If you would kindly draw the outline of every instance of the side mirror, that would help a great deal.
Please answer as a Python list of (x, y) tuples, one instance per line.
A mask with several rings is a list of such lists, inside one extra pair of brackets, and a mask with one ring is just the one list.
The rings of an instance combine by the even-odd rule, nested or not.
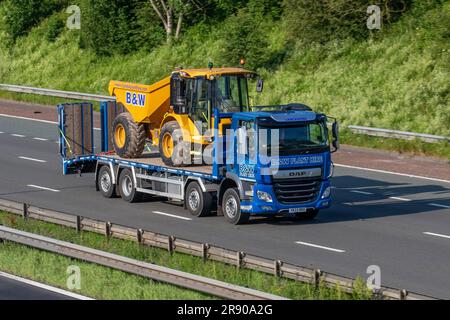
[(259, 79), (257, 82), (257, 85), (256, 90), (258, 93), (262, 93), (264, 88), (264, 81), (263, 79)]
[(339, 125), (337, 121), (335, 121), (332, 126), (332, 135), (333, 137), (332, 144), (334, 148), (333, 152), (335, 152), (340, 148), (339, 135)]

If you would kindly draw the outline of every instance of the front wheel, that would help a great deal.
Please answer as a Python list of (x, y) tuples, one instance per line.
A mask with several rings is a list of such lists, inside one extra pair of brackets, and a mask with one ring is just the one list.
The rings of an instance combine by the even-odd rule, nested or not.
[(231, 189), (226, 190), (223, 196), (222, 203), (222, 210), (223, 214), (227, 221), (231, 223), (236, 225), (241, 224), (248, 222), (250, 215), (241, 211), (240, 204), (240, 199), (238, 189), (234, 188), (229, 188)]

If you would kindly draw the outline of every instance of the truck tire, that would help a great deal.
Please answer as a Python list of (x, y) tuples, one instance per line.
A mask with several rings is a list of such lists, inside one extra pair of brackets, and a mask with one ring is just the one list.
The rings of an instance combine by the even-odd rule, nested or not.
[(164, 124), (161, 130), (159, 141), (159, 150), (161, 158), (165, 165), (175, 167), (183, 166), (185, 163), (185, 156), (188, 156), (189, 150), (185, 147), (183, 137), (181, 133), (180, 127), (177, 121), (171, 121)]
[(245, 223), (249, 221), (250, 215), (247, 213), (243, 213), (240, 208), (240, 201), (239, 192), (237, 188), (231, 188), (226, 190), (223, 196), (222, 204), (222, 208), (223, 214), (227, 221), (231, 223), (236, 225)]
[(128, 202), (132, 203), (140, 201), (142, 198), (142, 194), (138, 192), (137, 193), (136, 187), (134, 183), (133, 176), (131, 170), (126, 168), (121, 171), (119, 178), (119, 188), (122, 199)]
[(313, 209), (308, 211), (304, 213), (297, 213), (296, 215), (296, 219), (301, 221), (312, 220), (318, 215), (319, 211), (319, 209)]
[(113, 183), (112, 175), (109, 167), (107, 166), (102, 166), (99, 171), (97, 178), (97, 185), (102, 195), (107, 198), (112, 198), (116, 197), (116, 187)]
[(126, 112), (118, 115), (114, 121), (112, 127), (113, 128), (112, 141), (115, 152), (122, 158), (136, 158), (142, 155), (146, 143), (147, 133), (145, 126), (145, 124), (137, 124), (133, 119), (130, 113)]
[(185, 203), (187, 208), (192, 215), (198, 217), (204, 217), (210, 215), (212, 210), (212, 204), (213, 198), (210, 192), (203, 192), (198, 182), (192, 181), (187, 187), (185, 195)]

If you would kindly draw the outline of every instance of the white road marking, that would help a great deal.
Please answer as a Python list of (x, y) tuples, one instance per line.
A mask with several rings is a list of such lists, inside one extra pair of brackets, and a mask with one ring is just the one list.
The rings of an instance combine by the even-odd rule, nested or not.
[(430, 232), (423, 232), (424, 234), (438, 237), (450, 239), (450, 236), (448, 235), (439, 234)]
[(422, 176), (407, 174), (400, 173), (382, 170), (366, 168), (354, 166), (338, 164), (335, 163), (335, 166), (353, 169), (369, 171), (373, 172), (389, 174), (403, 176), (413, 178), (423, 179), (433, 181), (439, 182), (450, 183), (450, 181), (449, 180), (445, 180), (433, 178)]
[(341, 253), (345, 253), (345, 250), (337, 249), (324, 246), (313, 244), (305, 242), (297, 241), (296, 244), (298, 244), (312, 247), (322, 249), (331, 251)]
[(442, 208), (445, 208), (450, 209), (450, 206), (443, 205), (441, 204), (431, 203), (428, 205)]
[(30, 187), (43, 190), (54, 192), (60, 192), (60, 190), (53, 189), (45, 187), (34, 185), (30, 185), (32, 184), (26, 186)]
[(190, 221), (193, 219), (189, 218), (183, 217), (175, 215), (162, 212), (158, 211), (153, 211), (153, 213), (160, 215), (168, 216), (169, 217), (176, 218), (184, 220)]
[(45, 290), (63, 295), (74, 298), (80, 300), (94, 300), (94, 299), (84, 296), (77, 294), (64, 290), (47, 285), (30, 280), (6, 273), (0, 271), (0, 276), (9, 279), (29, 285), (40, 288)]
[(34, 137), (33, 140), (44, 141), (48, 141), (48, 139), (36, 137)]
[(366, 195), (373, 195), (373, 193), (369, 192), (362, 191), (358, 190), (351, 190), (350, 192), (361, 194)]
[(4, 117), (20, 119), (33, 121), (38, 122), (53, 124), (57, 124), (57, 122), (53, 121), (43, 120), (39, 119), (35, 119), (26, 117), (16, 116), (4, 114), (0, 114), (0, 116)]
[(38, 159), (32, 158), (21, 156), (17, 157), (24, 160), (27, 160), (37, 162), (44, 163), (48, 161)]
[(388, 197), (391, 199), (402, 201), (408, 202), (413, 200), (405, 198), (399, 197)]
[[(32, 121), (44, 123), (53, 124), (58, 124), (58, 122), (45, 120), (29, 118), (28, 117), (16, 116), (4, 114), (0, 114), (0, 116), (4, 117), (13, 118), (19, 119)], [(99, 128), (94, 128), (94, 130), (102, 130)]]
[(0, 131), (0, 134), (3, 134), (5, 132)]
[(23, 138), (26, 136), (19, 134), (11, 134), (11, 136)]

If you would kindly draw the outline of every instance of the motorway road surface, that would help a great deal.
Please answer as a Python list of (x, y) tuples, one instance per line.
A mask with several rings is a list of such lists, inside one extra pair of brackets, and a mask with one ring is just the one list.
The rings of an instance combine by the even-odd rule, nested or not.
[(70, 293), (67, 293), (62, 290), (37, 283), (36, 282), (6, 274), (0, 273), (0, 300), (76, 300), (77, 298)]
[(377, 172), (340, 167), (336, 168), (334, 182), (334, 204), (332, 208), (321, 212), (316, 220), (308, 222), (297, 222), (287, 218), (278, 220), (258, 219), (247, 225), (235, 226), (228, 224), (223, 217), (194, 218), (180, 207), (153, 199), (141, 203), (129, 204), (120, 199), (106, 199), (96, 192), (92, 175), (74, 176), (63, 176), (56, 142), (58, 133), (54, 124), (0, 116), (0, 198), (26, 202), (41, 207), (89, 217), (133, 227), (137, 227), (186, 239), (207, 243), (300, 265), (320, 268), (324, 271), (350, 277), (360, 276), (367, 279), (367, 268), (374, 264), (381, 268), (381, 284), (450, 300), (450, 182), (428, 180)]

